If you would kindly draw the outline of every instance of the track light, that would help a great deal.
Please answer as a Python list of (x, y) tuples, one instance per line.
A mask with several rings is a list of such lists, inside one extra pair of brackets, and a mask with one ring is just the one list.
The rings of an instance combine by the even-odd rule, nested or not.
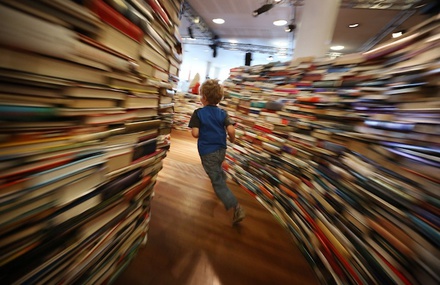
[(285, 32), (292, 32), (296, 29), (296, 25), (293, 23), (290, 24), (285, 27)]
[(265, 4), (259, 8), (255, 10), (254, 10), (252, 15), (255, 17), (256, 17), (261, 14), (266, 12), (273, 8), (274, 4), (270, 3), (266, 3), (268, 4)]

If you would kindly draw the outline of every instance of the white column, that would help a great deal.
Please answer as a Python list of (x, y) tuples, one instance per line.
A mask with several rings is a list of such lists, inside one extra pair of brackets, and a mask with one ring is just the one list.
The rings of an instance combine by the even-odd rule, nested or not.
[(213, 78), (216, 79), (218, 79), (220, 75), (220, 67), (215, 67), (214, 70), (214, 74)]
[(341, 0), (309, 0), (304, 1), (304, 5), (300, 23), (297, 23), (297, 27), (296, 44), (294, 49), (293, 58), (305, 57), (309, 56), (320, 57), (324, 56), (329, 50), (340, 5)]

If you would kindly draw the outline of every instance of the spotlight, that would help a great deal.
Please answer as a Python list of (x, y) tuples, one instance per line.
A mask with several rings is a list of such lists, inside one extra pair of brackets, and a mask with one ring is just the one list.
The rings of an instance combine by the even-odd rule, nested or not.
[(188, 33), (191, 39), (194, 39), (193, 31), (191, 27), (188, 27)]
[(217, 49), (220, 43), (219, 42), (219, 37), (220, 36), (216, 35), (212, 38), (212, 44), (208, 46), (212, 49), (213, 53), (212, 55), (215, 59), (217, 56)]
[(293, 23), (285, 27), (285, 32), (292, 32), (296, 29), (296, 25)]
[(273, 8), (274, 4), (268, 4), (270, 3), (266, 4), (265, 4), (259, 8), (254, 11), (253, 12), (252, 16), (256, 17), (261, 14), (266, 12)]
[(216, 36), (217, 38), (214, 37), (214, 43), (210, 44), (209, 46), (212, 50), (212, 57), (215, 57), (213, 58), (217, 57), (217, 53), (218, 41), (218, 37)]
[(212, 55), (215, 59), (217, 56), (217, 47), (218, 45), (214, 43), (214, 44), (209, 45), (209, 47), (212, 49), (213, 53)]

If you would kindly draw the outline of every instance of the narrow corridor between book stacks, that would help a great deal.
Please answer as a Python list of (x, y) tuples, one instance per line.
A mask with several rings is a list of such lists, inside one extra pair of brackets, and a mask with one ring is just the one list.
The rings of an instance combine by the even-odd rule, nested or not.
[(187, 131), (172, 130), (171, 147), (158, 178), (152, 203), (152, 212), (147, 244), (139, 252), (130, 264), (116, 281), (115, 285), (124, 284), (138, 285), (143, 284), (168, 285), (255, 284), (305, 284), (312, 285), (318, 282), (310, 266), (287, 232), (264, 207), (243, 190), (231, 182), (229, 186), (245, 209), (247, 214), (246, 219), (238, 226), (231, 226), (232, 212), (226, 212), (221, 203), (215, 196), (209, 181), (200, 163), (195, 141)]

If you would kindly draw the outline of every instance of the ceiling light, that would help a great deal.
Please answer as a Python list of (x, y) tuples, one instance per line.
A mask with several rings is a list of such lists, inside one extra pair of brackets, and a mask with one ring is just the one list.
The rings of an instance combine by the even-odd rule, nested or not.
[(392, 33), (392, 38), (397, 38), (403, 35), (404, 31), (402, 31), (404, 30)]
[(254, 10), (252, 15), (255, 17), (256, 17), (261, 14), (266, 12), (273, 8), (274, 4), (268, 3), (269, 4), (265, 4), (259, 8), (255, 10)]
[(336, 46), (334, 46), (330, 47), (331, 50), (335, 50), (336, 51), (344, 49), (344, 46), (340, 45)]
[(278, 3), (282, 1), (283, 0), (274, 0), (275, 3)]
[(198, 24), (200, 21), (200, 16), (199, 18), (198, 16), (194, 18), (193, 21), (194, 23)]
[(277, 20), (272, 23), (276, 26), (283, 26), (287, 24), (287, 21), (285, 20)]
[(394, 32), (396, 33), (392, 33), (392, 38), (397, 38), (401, 36), (402, 36), (402, 32)]
[(348, 27), (351, 28), (355, 28), (359, 26), (359, 23), (352, 23), (354, 24), (349, 24)]
[(287, 49), (285, 48), (279, 48), (277, 54), (276, 54), (279, 58), (283, 58), (287, 57)]
[(278, 47), (287, 47), (288, 45), (288, 43), (283, 41), (284, 42), (274, 42), (273, 44)]
[(215, 18), (217, 19), (213, 19), (212, 21), (217, 24), (221, 24), (225, 23), (225, 20), (221, 18)]

